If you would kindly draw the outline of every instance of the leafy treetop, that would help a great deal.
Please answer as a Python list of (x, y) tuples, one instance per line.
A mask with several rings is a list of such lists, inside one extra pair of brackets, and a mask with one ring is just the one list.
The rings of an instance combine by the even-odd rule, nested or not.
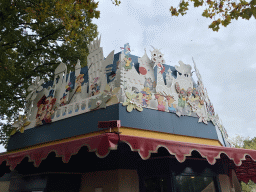
[[(89, 53), (87, 45), (98, 35), (97, 26), (92, 23), (92, 18), (100, 18), (100, 13), (97, 9), (99, 3), (92, 0), (0, 0), (0, 119), (1, 123), (0, 136), (0, 144), (6, 144), (9, 136), (12, 130), (10, 125), (18, 118), (19, 112), (24, 108), (27, 89), (31, 84), (33, 79), (38, 76), (48, 81), (52, 78), (54, 70), (61, 61), (67, 64), (70, 71), (79, 58), (82, 66), (86, 66), (87, 56)], [(119, 5), (120, 1), (112, 0), (115, 5)]]
[(214, 31), (218, 31), (220, 27), (220, 25), (226, 26), (230, 24), (232, 20), (240, 18), (249, 20), (253, 15), (255, 19), (256, 17), (256, 0), (252, 0), (251, 2), (248, 2), (244, 0), (240, 0), (240, 3), (232, 2), (232, 0), (218, 0), (220, 1), (214, 0), (182, 0), (182, 2), (180, 3), (178, 8), (173, 8), (175, 7), (171, 6), (170, 11), (173, 16), (177, 16), (181, 14), (182, 16), (186, 14), (188, 9), (189, 3), (189, 1), (193, 2), (194, 7), (205, 6), (205, 9), (201, 16), (208, 18), (213, 19), (215, 20), (208, 26)]

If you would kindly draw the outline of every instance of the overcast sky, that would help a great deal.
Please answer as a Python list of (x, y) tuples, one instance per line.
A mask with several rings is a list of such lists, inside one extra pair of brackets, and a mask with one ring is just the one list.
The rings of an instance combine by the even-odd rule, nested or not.
[[(169, 8), (172, 6), (177, 7), (179, 1), (169, 0), (122, 0), (120, 6), (114, 6), (110, 0), (100, 0), (98, 9), (101, 13), (100, 18), (93, 21), (98, 25), (98, 30), (101, 35), (101, 44), (105, 57), (114, 49), (116, 54), (125, 43), (129, 43), (131, 47), (131, 54), (141, 57), (143, 57), (145, 47), (150, 58), (151, 45), (161, 50), (167, 65), (178, 65), (178, 61), (180, 60), (187, 64), (193, 65), (192, 58), (193, 57), (201, 74), (203, 82), (216, 112), (222, 120), (223, 124), (231, 138), (237, 134), (245, 137), (250, 136), (251, 138), (256, 137), (256, 105), (255, 101), (256, 89), (256, 56), (255, 52), (256, 38), (256, 21), (253, 17), (249, 21), (240, 19), (234, 21), (226, 28), (222, 27), (218, 32), (214, 32), (207, 27), (212, 21), (201, 16), (203, 8), (196, 8), (190, 7), (187, 16), (172, 17)], [(4, 149), (0, 147), (0, 151), (4, 151)]]
[(221, 119), (230, 137), (234, 137), (237, 134), (246, 137), (256, 137), (256, 105), (255, 101), (256, 89), (256, 56), (255, 52), (256, 38), (256, 21), (253, 17), (249, 21), (244, 19), (235, 20), (227, 27), (222, 27), (218, 32), (214, 32), (207, 27), (212, 21), (201, 16), (204, 8), (196, 8), (190, 7), (187, 15), (176, 17), (171, 16), (169, 9), (172, 6), (177, 7), (180, 1), (166, 0), (122, 0), (120, 6), (114, 6), (110, 0), (100, 0), (99, 7), (101, 14), (99, 19), (93, 20), (98, 26), (98, 30), (101, 35), (101, 44), (105, 57), (114, 49), (116, 54), (125, 43), (129, 43), (131, 47), (131, 54), (141, 57), (143, 57), (145, 47), (150, 58), (151, 45), (161, 50), (167, 65), (178, 65), (178, 61), (180, 60), (187, 64), (193, 65), (192, 56), (201, 74), (204, 85), (213, 104), (215, 110)]

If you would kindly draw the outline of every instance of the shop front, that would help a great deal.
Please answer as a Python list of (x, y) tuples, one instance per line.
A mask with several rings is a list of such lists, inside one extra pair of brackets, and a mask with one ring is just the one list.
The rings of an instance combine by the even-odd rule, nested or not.
[[(254, 160), (256, 157), (256, 151), (250, 150), (240, 149), (189, 143), (124, 135), (113, 132), (114, 133), (105, 133), (94, 136), (71, 140), (45, 146), (38, 146), (32, 149), (11, 153), (1, 155), (0, 159), (2, 176), (10, 167), (9, 180), (10, 191), (33, 191), (37, 190), (46, 191), (157, 191), (161, 192), (168, 191), (233, 191), (231, 190), (239, 191), (240, 187), (238, 180), (246, 182), (256, 179), (256, 164)], [(1, 181), (2, 188), (6, 185), (6, 181)]]
[(202, 82), (201, 76), (194, 62), (194, 67), (197, 83), (193, 79), (191, 66), (180, 61), (178, 66), (169, 66), (164, 64), (163, 55), (158, 48), (151, 51), (151, 59), (149, 59), (146, 52), (141, 58), (130, 54), (130, 47), (128, 43), (124, 45), (124, 51), (114, 54), (114, 50), (104, 59), (103, 50), (100, 46), (100, 38), (89, 45), (88, 67), (81, 68), (80, 61), (76, 64), (74, 72), (67, 73), (67, 66), (62, 63), (55, 69), (53, 81), (45, 83), (38, 77), (30, 88), (25, 113), (13, 126), (13, 131), (8, 144), (6, 153), (0, 154), (0, 188), (3, 192), (7, 191), (16, 192), (20, 191), (69, 192), (162, 192), (171, 191), (180, 192), (241, 191), (240, 181), (248, 182), (250, 180), (256, 182), (256, 151), (250, 150), (231, 148), (227, 139), (228, 135), (213, 107)]

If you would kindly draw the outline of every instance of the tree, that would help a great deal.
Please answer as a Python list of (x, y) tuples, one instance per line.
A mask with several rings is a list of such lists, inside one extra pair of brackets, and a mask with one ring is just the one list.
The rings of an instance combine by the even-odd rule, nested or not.
[[(26, 102), (27, 89), (37, 75), (48, 81), (52, 78), (54, 70), (60, 62), (66, 63), (70, 71), (79, 57), (82, 66), (86, 66), (87, 60), (88, 50), (87, 46), (89, 42), (93, 40), (98, 34), (96, 25), (92, 23), (92, 18), (99, 18), (100, 12), (96, 10), (98, 6), (98, 2), (91, 0), (0, 0), (0, 118), (1, 122), (0, 137), (0, 144), (6, 145), (10, 134), (12, 130), (10, 125), (19, 117), (19, 112), (23, 110)], [(112, 0), (113, 4), (119, 5), (120, 1)]]
[(232, 20), (240, 18), (249, 20), (253, 15), (255, 19), (256, 17), (256, 0), (251, 0), (251, 2), (248, 2), (244, 0), (240, 0), (240, 3), (232, 2), (232, 0), (218, 0), (220, 1), (214, 0), (182, 0), (177, 9), (171, 6), (170, 11), (173, 16), (177, 16), (181, 14), (182, 16), (186, 14), (188, 9), (189, 3), (189, 1), (193, 2), (194, 7), (205, 6), (205, 10), (202, 14), (203, 17), (209, 18), (215, 20), (208, 26), (214, 31), (218, 31), (220, 27), (220, 25), (226, 26), (230, 24)]
[[(251, 139), (249, 137), (245, 138), (238, 135), (237, 136), (231, 139), (230, 142), (233, 148), (234, 147), (238, 148), (251, 149), (256, 150), (256, 137), (255, 137)], [(251, 180), (247, 183), (249, 184), (244, 184), (246, 183), (242, 182), (241, 181), (242, 191), (249, 192), (256, 191), (256, 184), (252, 181)]]

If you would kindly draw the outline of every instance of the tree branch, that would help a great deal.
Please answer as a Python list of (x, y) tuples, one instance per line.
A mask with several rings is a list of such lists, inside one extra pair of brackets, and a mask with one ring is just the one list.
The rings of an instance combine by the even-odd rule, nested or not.
[(45, 63), (43, 64), (38, 66), (33, 69), (33, 71), (35, 71), (39, 68), (44, 66), (55, 65), (59, 63)]
[(65, 26), (62, 26), (62, 27), (45, 36), (40, 39), (38, 43), (42, 42), (43, 40), (52, 35), (65, 28)]

